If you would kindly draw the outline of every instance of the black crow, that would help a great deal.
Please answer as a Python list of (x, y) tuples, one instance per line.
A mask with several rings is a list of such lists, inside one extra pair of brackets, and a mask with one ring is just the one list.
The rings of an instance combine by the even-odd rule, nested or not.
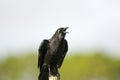
[[(43, 41), (40, 46), (38, 52), (39, 52), (38, 59), (38, 68), (40, 68), (40, 73), (38, 79), (39, 80), (50, 80), (51, 78), (59, 78), (60, 74), (59, 76), (58, 68), (60, 68), (62, 64), (68, 50), (68, 44), (66, 39), (65, 38), (67, 32), (65, 31), (69, 28), (67, 27), (64, 28), (62, 27), (58, 29), (57, 30), (53, 36), (49, 39), (47, 39), (43, 40)], [(58, 80), (60, 79), (56, 79)]]

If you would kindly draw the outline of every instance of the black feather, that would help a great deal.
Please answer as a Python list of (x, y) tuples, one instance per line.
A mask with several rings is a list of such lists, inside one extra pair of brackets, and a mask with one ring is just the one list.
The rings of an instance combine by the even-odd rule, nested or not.
[(64, 28), (59, 28), (52, 37), (48, 40), (43, 40), (43, 41), (40, 46), (38, 52), (39, 50), (38, 61), (38, 66), (40, 69), (40, 71), (39, 80), (47, 80), (47, 79), (49, 80), (49, 78), (44, 78), (47, 77), (48, 77), (52, 75), (55, 76), (59, 75), (58, 68), (60, 68), (62, 64), (68, 50), (68, 44), (66, 39), (65, 38), (67, 32), (66, 31), (66, 30), (68, 27)]

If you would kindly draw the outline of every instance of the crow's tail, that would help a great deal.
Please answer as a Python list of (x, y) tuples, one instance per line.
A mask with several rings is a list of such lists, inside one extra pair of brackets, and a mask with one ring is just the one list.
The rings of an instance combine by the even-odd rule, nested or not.
[(39, 75), (38, 80), (49, 80), (49, 67), (47, 65), (43, 65)]

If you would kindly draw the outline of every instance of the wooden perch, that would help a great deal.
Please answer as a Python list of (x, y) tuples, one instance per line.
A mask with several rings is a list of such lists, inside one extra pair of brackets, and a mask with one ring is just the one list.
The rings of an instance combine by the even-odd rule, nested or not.
[(51, 76), (50, 75), (49, 80), (60, 80), (60, 76)]

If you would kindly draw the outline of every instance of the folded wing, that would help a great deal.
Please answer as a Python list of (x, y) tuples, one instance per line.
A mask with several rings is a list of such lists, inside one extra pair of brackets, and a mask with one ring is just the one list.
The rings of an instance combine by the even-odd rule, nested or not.
[(46, 53), (48, 49), (49, 41), (45, 39), (45, 41), (44, 39), (40, 46), (38, 50), (39, 54), (38, 55), (38, 69), (39, 67), (41, 71), (41, 69), (43, 64), (44, 64), (44, 60)]
[(58, 51), (59, 57), (57, 65), (59, 69), (60, 68), (62, 64), (68, 50), (68, 44), (66, 39), (65, 38), (62, 42), (61, 40), (61, 43), (58, 49), (59, 49)]

